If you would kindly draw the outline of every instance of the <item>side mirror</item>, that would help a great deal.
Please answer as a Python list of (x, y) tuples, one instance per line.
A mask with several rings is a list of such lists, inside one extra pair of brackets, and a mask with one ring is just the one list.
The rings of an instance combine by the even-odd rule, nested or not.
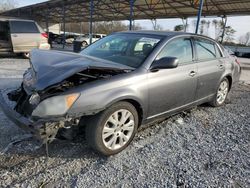
[(179, 62), (178, 58), (174, 57), (164, 57), (160, 59), (153, 62), (150, 68), (151, 71), (153, 71), (161, 69), (169, 69), (176, 68), (178, 65), (178, 60)]

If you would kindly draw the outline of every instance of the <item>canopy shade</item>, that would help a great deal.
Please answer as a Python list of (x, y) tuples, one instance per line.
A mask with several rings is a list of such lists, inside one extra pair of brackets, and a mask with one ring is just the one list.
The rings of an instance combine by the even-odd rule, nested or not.
[[(199, 0), (93, 0), (92, 9), (93, 16), (92, 21), (103, 21), (126, 20), (130, 20), (130, 18), (134, 20), (143, 19), (177, 18), (184, 18), (196, 16), (199, 8)], [(65, 22), (87, 22), (90, 20), (91, 0), (51, 0), (46, 2), (24, 7), (19, 8), (7, 11), (0, 14), (2, 16), (8, 16), (35, 20), (39, 22), (45, 22), (47, 18), (50, 23), (58, 23), (63, 22), (63, 14), (65, 10)], [(250, 0), (205, 0), (202, 13), (202, 16), (246, 15), (250, 15)]]

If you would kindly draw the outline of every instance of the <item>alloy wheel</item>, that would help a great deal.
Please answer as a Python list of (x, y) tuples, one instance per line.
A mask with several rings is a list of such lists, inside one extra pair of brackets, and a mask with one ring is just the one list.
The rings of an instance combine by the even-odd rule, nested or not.
[(217, 92), (217, 102), (218, 104), (222, 104), (225, 100), (227, 96), (229, 88), (228, 83), (228, 82), (224, 80), (224, 81), (221, 82)]
[(102, 140), (104, 144), (107, 148), (111, 150), (115, 150), (119, 149), (125, 145), (130, 139), (133, 134), (135, 127), (135, 122), (133, 114), (128, 110), (124, 109), (119, 109), (121, 110), (116, 111), (109, 117), (104, 126), (102, 133)]

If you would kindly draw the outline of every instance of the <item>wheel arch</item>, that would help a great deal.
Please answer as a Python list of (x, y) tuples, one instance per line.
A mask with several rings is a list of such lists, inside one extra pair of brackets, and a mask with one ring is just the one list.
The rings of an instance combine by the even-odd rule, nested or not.
[(230, 91), (232, 86), (233, 80), (232, 79), (232, 75), (228, 74), (224, 76), (225, 79), (226, 77), (229, 82), (229, 89)]
[(82, 43), (86, 43), (88, 45), (89, 44), (87, 40), (84, 40), (80, 43), (84, 44)]
[(127, 102), (131, 104), (135, 107), (135, 108), (138, 114), (138, 118), (139, 122), (138, 127), (140, 127), (143, 119), (143, 109), (140, 103), (137, 101), (133, 99), (123, 99), (125, 100), (120, 100), (123, 101)]
[(144, 111), (143, 106), (141, 102), (138, 102), (140, 101), (134, 98), (128, 97), (123, 97), (125, 98), (120, 98), (116, 100), (115, 100), (108, 104), (105, 108), (106, 109), (108, 108), (114, 104), (120, 102), (127, 102), (133, 105), (135, 108), (138, 114), (139, 126), (138, 126), (139, 128), (145, 116), (145, 109)]

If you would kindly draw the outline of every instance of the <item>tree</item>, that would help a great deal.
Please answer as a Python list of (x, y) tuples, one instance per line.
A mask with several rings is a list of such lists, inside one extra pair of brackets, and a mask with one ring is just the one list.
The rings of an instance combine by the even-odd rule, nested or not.
[(205, 35), (207, 35), (208, 37), (209, 33), (208, 31), (210, 26), (210, 21), (202, 20), (201, 19), (200, 28), (200, 34)]
[(215, 40), (218, 41), (220, 36), (220, 31), (221, 27), (220, 23), (221, 24), (218, 20), (214, 19), (212, 22), (213, 27), (214, 25), (215, 33)]
[(174, 31), (184, 31), (184, 26), (182, 25), (177, 25), (174, 27)]
[(0, 12), (3, 12), (11, 9), (16, 8), (17, 4), (16, 0), (1, 0), (0, 5)]
[(236, 30), (235, 30), (230, 26), (226, 26), (225, 29), (225, 42), (233, 42), (234, 38), (234, 33), (235, 35)]
[(157, 24), (154, 28), (154, 30), (158, 31), (162, 31), (163, 29), (163, 27), (159, 24)]
[(151, 19), (151, 22), (153, 26), (153, 30), (159, 31), (163, 30), (163, 27), (159, 24), (157, 24), (157, 19)]
[[(113, 32), (124, 31), (128, 30), (129, 26), (124, 23), (125, 22), (119, 21), (103, 21), (101, 22), (94, 22), (93, 25), (93, 33), (96, 33), (109, 34)], [(84, 22), (80, 23), (66, 23), (65, 26), (65, 30), (66, 32), (83, 33), (88, 33), (89, 31), (89, 23), (87, 22)], [(133, 26), (133, 30), (140, 30), (143, 28), (138, 24), (134, 24)], [(61, 26), (61, 30), (63, 30), (62, 25)]]
[(186, 32), (189, 26), (188, 22), (188, 18), (182, 18), (183, 27), (183, 31)]
[(105, 21), (101, 22), (95, 22), (94, 25), (94, 32), (96, 33), (100, 33), (109, 34), (113, 32), (128, 30), (128, 26), (124, 23), (120, 21), (112, 21), (108, 22)]
[(224, 36), (225, 42), (232, 42), (234, 39), (234, 35), (236, 31), (237, 30), (235, 30), (230, 26), (225, 26), (226, 23), (222, 20), (218, 21), (219, 20), (213, 20), (212, 23), (215, 29), (215, 40), (218, 41), (222, 41), (223, 33), (224, 27), (225, 29)]
[(206, 20), (201, 20), (200, 25), (200, 34), (203, 35), (204, 33), (204, 27), (206, 23)]
[(246, 46), (249, 45), (250, 45), (250, 32), (247, 32), (247, 33), (239, 38), (239, 43)]
[(210, 23), (210, 21), (206, 21), (205, 28), (206, 28), (205, 33), (206, 36), (209, 36), (209, 29), (211, 21)]
[(196, 29), (197, 20), (196, 19), (191, 21), (193, 22), (191, 23), (193, 28)]

